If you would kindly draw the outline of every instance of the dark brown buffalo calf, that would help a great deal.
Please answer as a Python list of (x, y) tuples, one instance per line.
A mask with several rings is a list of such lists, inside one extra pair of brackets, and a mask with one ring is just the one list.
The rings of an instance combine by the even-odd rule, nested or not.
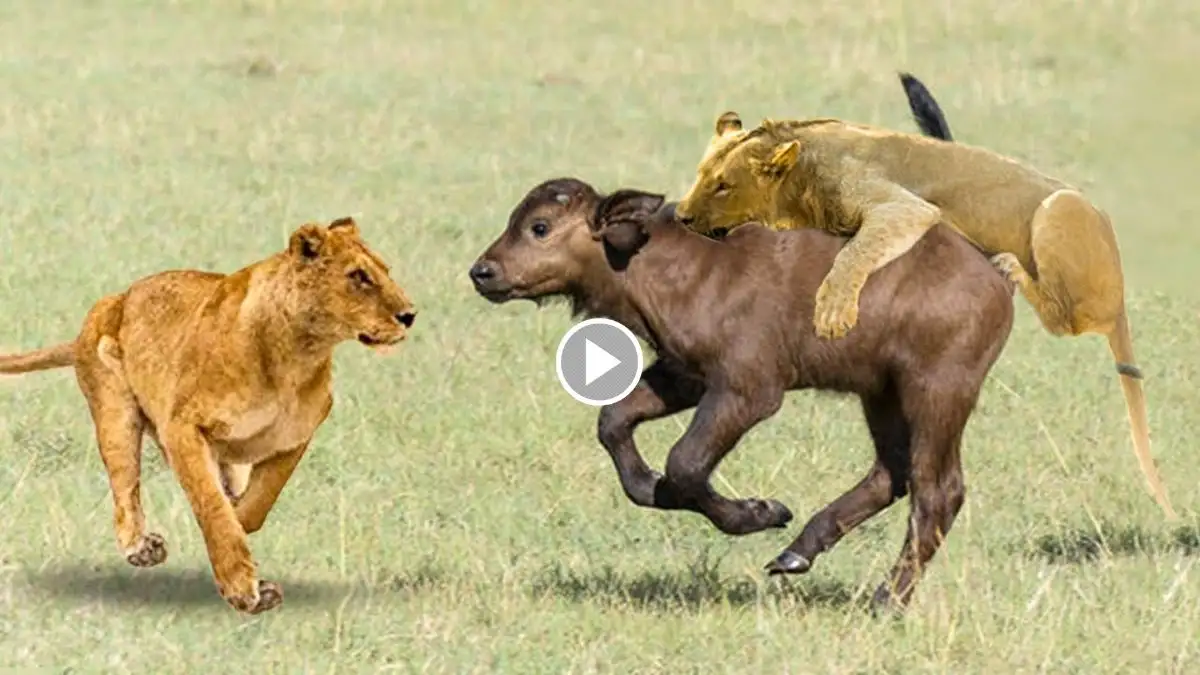
[[(906, 606), (921, 570), (932, 558), (964, 502), (964, 486), (960, 460), (960, 440), (985, 378), (1004, 346), (1012, 325), (1012, 288), (979, 252), (945, 226), (934, 228), (910, 251), (871, 277), (862, 293), (859, 323), (843, 340), (823, 341), (814, 336), (813, 296), (846, 239), (813, 230), (774, 232), (760, 226), (744, 226), (720, 242), (684, 230), (661, 195), (624, 189), (605, 197), (580, 180), (561, 178), (536, 186), (512, 212), (506, 230), (469, 269), (477, 292), (492, 302), (568, 298), (576, 316), (606, 317), (622, 323), (652, 346), (658, 357), (628, 397), (599, 411), (599, 441), (610, 454), (627, 497), (639, 506), (700, 512), (724, 533), (740, 535), (786, 525), (793, 515), (775, 500), (726, 498), (711, 487), (710, 474), (747, 431), (779, 410), (786, 391), (810, 388), (858, 394), (876, 450), (876, 461), (859, 483), (813, 516), (793, 543), (766, 567), (773, 573), (803, 573), (846, 533), (912, 491), (911, 516), (907, 539), (889, 580), (875, 592), (875, 603)], [(649, 467), (636, 448), (632, 432), (641, 423), (693, 408), (697, 409), (687, 430), (671, 449), (663, 476)]]

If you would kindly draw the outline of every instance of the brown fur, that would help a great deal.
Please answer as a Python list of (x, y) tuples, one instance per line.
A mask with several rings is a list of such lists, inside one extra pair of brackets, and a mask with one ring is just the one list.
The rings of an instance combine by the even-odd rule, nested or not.
[[(1108, 216), (1077, 189), (1007, 157), (986, 149), (829, 118), (792, 121), (769, 121), (745, 131), (737, 114), (729, 111), (718, 118), (713, 135), (698, 166), (696, 180), (680, 202), (678, 216), (698, 233), (728, 230), (753, 219), (779, 230), (814, 228), (853, 236), (816, 292), (816, 333), (823, 338), (842, 338), (858, 323), (859, 296), (867, 279), (909, 249), (936, 223), (946, 223), (982, 250), (1018, 286), (1048, 332), (1057, 336), (1093, 333), (1105, 336), (1113, 353), (1125, 398), (1136, 456), (1152, 495), (1171, 521), (1177, 518), (1151, 455), (1146, 405), (1125, 307), (1123, 274), (1117, 241)], [(910, 104), (919, 112), (910, 89)]]
[[(811, 388), (856, 394), (860, 398), (876, 450), (876, 461), (859, 484), (815, 514), (794, 542), (767, 567), (773, 573), (802, 573), (843, 535), (910, 492), (912, 516), (906, 542), (887, 582), (876, 591), (876, 603), (906, 605), (920, 574), (949, 530), (965, 498), (959, 444), (983, 383), (1012, 328), (1012, 286), (972, 247), (946, 227), (935, 228), (905, 256), (872, 277), (863, 289), (860, 327), (841, 341), (822, 341), (812, 335), (813, 293), (849, 239), (813, 230), (774, 232), (757, 225), (742, 226), (721, 243), (690, 232), (674, 221), (661, 196), (625, 189), (606, 197), (578, 179), (556, 179), (534, 188), (512, 213), (507, 228), (469, 270), (477, 292), (493, 302), (567, 297), (577, 314), (616, 319), (649, 343), (658, 355), (629, 397), (600, 409), (598, 439), (610, 455), (627, 497), (638, 506), (703, 513), (721, 532), (739, 535), (787, 525), (793, 515), (780, 501), (755, 498), (733, 500), (717, 493), (710, 483), (711, 474), (747, 431), (779, 410), (786, 391)], [(686, 431), (670, 451), (663, 475), (649, 468), (632, 438), (637, 425), (695, 407), (696, 411)]]
[(281, 586), (258, 578), (246, 535), (259, 530), (317, 430), (332, 410), (332, 354), (335, 344), (352, 339), (382, 350), (403, 340), (416, 315), (405, 292), (390, 278), (387, 264), (361, 240), (355, 221), (344, 217), (326, 227), (308, 223), (292, 233), (287, 250), (228, 275), (191, 270), (163, 272), (141, 279), (119, 294), (107, 296), (92, 306), (75, 341), (22, 355), (0, 356), (0, 373), (18, 373), (72, 365), (89, 407), (112, 490), (116, 539), (125, 559), (134, 566), (153, 566), (166, 560), (165, 542), (158, 533), (147, 533), (140, 498), (140, 459), (143, 433), (149, 433), (161, 447), (189, 501), (202, 532), (220, 596), (240, 612), (259, 613), (282, 603)]

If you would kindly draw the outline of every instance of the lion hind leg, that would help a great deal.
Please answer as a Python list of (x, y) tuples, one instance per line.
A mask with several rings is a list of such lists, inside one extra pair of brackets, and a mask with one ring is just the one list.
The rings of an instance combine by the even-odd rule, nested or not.
[(145, 517), (140, 498), (140, 487), (142, 444), (146, 422), (132, 392), (121, 376), (111, 370), (97, 351), (97, 356), (83, 361), (78, 365), (77, 376), (88, 403), (102, 460), (109, 478), (114, 508), (114, 527), (119, 548), (128, 563), (140, 567), (154, 566), (164, 561), (168, 554), (162, 535), (146, 532)]
[(992, 259), (1021, 290), (1022, 294), (1034, 309), (1046, 330), (1055, 335), (1076, 335), (1094, 333), (1107, 336), (1115, 327), (1124, 305), (1123, 275), (1116, 240), (1108, 219), (1077, 191), (1065, 189), (1054, 192), (1039, 205), (1030, 222), (1030, 257), (1035, 269), (1036, 278), (1023, 268), (1012, 253), (1001, 253)]
[(1150, 491), (1168, 518), (1172, 520), (1177, 518), (1151, 454), (1148, 419), (1140, 369), (1136, 366), (1128, 319), (1125, 311), (1123, 276), (1118, 246), (1109, 218), (1076, 190), (1060, 190), (1045, 198), (1031, 220), (1031, 247), (1038, 278), (1033, 279), (1012, 254), (1000, 254), (993, 259), (1019, 287), (1048, 331), (1056, 335), (1100, 334), (1106, 337), (1115, 360), (1126, 404), (1135, 454)]

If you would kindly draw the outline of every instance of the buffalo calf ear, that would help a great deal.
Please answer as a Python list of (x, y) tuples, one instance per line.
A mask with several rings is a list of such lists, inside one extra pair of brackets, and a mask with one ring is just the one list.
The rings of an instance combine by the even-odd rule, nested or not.
[(314, 259), (320, 255), (326, 236), (326, 230), (319, 225), (310, 223), (302, 226), (293, 232), (289, 240), (289, 251), (293, 256), (303, 259)]
[(642, 246), (648, 238), (640, 221), (624, 220), (604, 226), (599, 234), (606, 243), (614, 249), (622, 253), (632, 253)]
[(629, 189), (621, 189), (604, 198), (597, 207), (595, 219), (598, 224), (603, 227), (606, 223), (615, 223), (616, 221), (634, 219), (641, 221), (647, 219), (660, 209), (665, 200), (665, 195)]
[(631, 253), (638, 249), (647, 239), (645, 224), (662, 206), (665, 200), (665, 195), (629, 189), (621, 189), (604, 198), (597, 207), (593, 220), (593, 238), (602, 239), (614, 249), (624, 253)]

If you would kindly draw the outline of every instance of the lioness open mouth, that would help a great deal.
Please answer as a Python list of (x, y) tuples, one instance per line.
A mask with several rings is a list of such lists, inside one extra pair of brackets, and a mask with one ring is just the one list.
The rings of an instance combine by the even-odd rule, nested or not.
[(721, 227), (713, 229), (710, 233), (711, 238), (716, 239), (723, 239), (729, 232), (728, 228)]

